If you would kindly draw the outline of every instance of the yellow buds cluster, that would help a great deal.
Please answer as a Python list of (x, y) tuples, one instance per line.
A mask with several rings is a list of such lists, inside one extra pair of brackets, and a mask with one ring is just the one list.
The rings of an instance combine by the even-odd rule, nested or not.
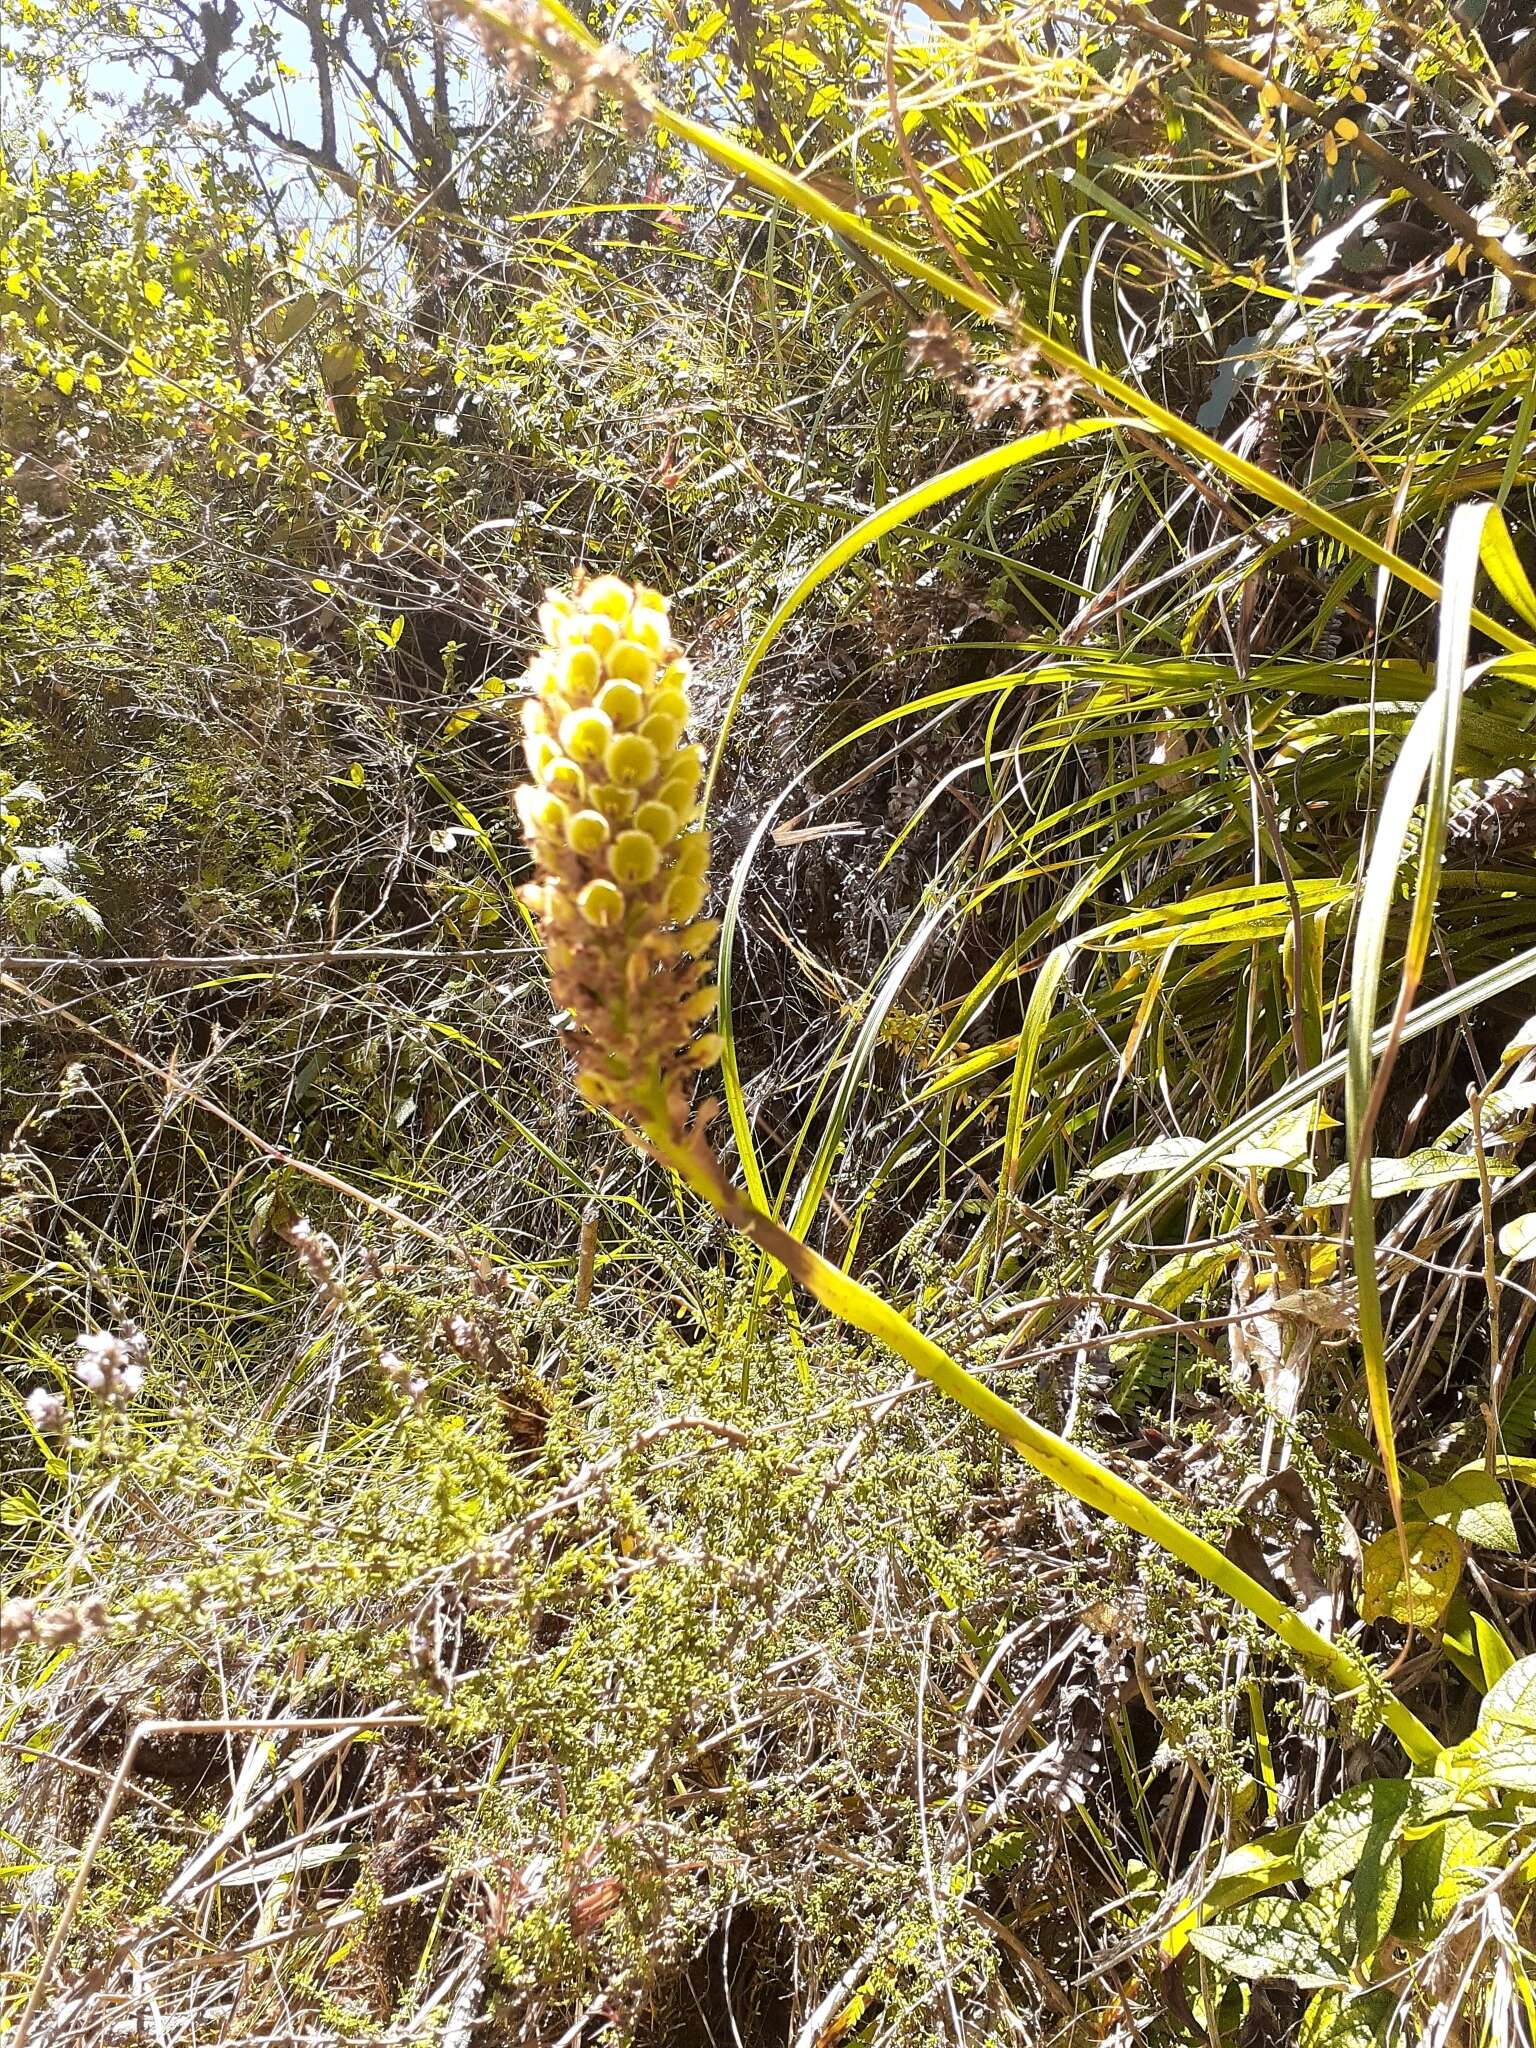
[(523, 739), (531, 781), (517, 792), (518, 812), (538, 875), (523, 897), (539, 921), (556, 1002), (571, 1015), (567, 1036), (578, 1063), (578, 1083), (585, 1098), (642, 1125), (661, 1119), (674, 1132), (685, 1128), (691, 1076), (718, 1058), (718, 1039), (698, 1032), (716, 1003), (709, 981), (716, 924), (699, 918), (707, 891), (709, 840), (700, 820), (701, 749), (683, 740), (690, 717), (690, 665), (673, 640), (666, 600), (654, 591), (604, 575), (570, 592), (551, 591), (538, 612), (544, 642), (528, 670)]

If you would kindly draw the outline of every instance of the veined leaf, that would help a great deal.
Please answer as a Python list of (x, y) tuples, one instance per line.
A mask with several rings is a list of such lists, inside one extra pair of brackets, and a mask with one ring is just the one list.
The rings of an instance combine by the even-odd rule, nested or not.
[(1366, 1621), (1386, 1618), (1427, 1632), (1439, 1624), (1459, 1585), (1466, 1554), (1460, 1539), (1448, 1528), (1414, 1519), (1385, 1531), (1362, 1549), (1361, 1614)]
[[(1479, 1177), (1475, 1157), (1438, 1146), (1426, 1146), (1402, 1158), (1378, 1157), (1371, 1160), (1367, 1186), (1372, 1201)], [(1347, 1165), (1334, 1171), (1308, 1189), (1302, 1200), (1307, 1207), (1331, 1207), (1349, 1202), (1351, 1171)], [(1512, 1163), (1488, 1160), (1490, 1178), (1506, 1178), (1516, 1170)]]
[(1311, 1900), (1260, 1898), (1237, 1910), (1228, 1920), (1193, 1930), (1189, 1943), (1229, 1976), (1259, 1981), (1276, 1979), (1292, 1981), (1303, 1989), (1341, 1986), (1348, 1981), (1348, 1967), (1333, 1945), (1337, 1938), (1335, 1916)]

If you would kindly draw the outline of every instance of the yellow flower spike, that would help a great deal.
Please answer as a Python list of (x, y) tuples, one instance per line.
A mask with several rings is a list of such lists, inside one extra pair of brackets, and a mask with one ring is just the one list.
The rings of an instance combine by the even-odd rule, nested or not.
[(542, 782), (549, 766), (560, 757), (558, 745), (543, 730), (529, 732), (524, 743), (524, 753), (530, 773)]
[(614, 841), (609, 853), (609, 867), (614, 879), (627, 887), (642, 885), (651, 881), (660, 867), (660, 855), (655, 841), (645, 831), (631, 828), (620, 833)]
[(718, 927), (698, 917), (707, 891), (708, 837), (687, 827), (694, 812), (703, 751), (679, 747), (686, 717), (688, 665), (673, 641), (665, 599), (605, 575), (572, 592), (550, 592), (540, 617), (547, 638), (529, 668), (533, 700), (524, 711), (527, 752), (539, 787), (518, 794), (517, 806), (537, 878), (523, 899), (539, 919), (554, 995), (570, 1020), (565, 1033), (585, 1100), (612, 1113), (651, 1149), (696, 1143), (689, 1115), (698, 1072), (717, 1056), (714, 1039), (699, 1032), (715, 1008), (711, 966)]
[(639, 804), (634, 817), (635, 826), (650, 837), (659, 847), (665, 847), (676, 835), (678, 824), (676, 813), (666, 804), (655, 798)]
[(621, 621), (632, 610), (635, 595), (630, 586), (617, 576), (605, 575), (597, 578), (580, 593), (578, 601), (586, 611)]
[(670, 640), (670, 625), (665, 610), (659, 607), (637, 603), (628, 623), (628, 637), (658, 659), (665, 651)]
[(570, 815), (568, 807), (561, 797), (551, 792), (534, 792), (528, 811), (528, 829), (556, 839), (564, 833)]
[(574, 700), (590, 698), (598, 688), (602, 677), (602, 667), (598, 656), (590, 646), (575, 646), (565, 655), (563, 666), (563, 681), (566, 694)]
[(664, 760), (676, 751), (682, 728), (679, 721), (661, 712), (653, 712), (640, 723), (640, 734), (655, 750), (656, 754)]
[(572, 614), (573, 608), (569, 600), (563, 593), (548, 592), (544, 601), (538, 608), (539, 625), (547, 641), (558, 641)]
[[(1434, 1737), (1353, 1650), (1324, 1636), (1279, 1596), (1093, 1455), (1040, 1425), (948, 1355), (892, 1304), (826, 1260), (732, 1185), (704, 1135), (712, 1104), (690, 1109), (697, 1076), (722, 1054), (722, 1039), (695, 1027), (703, 1021), (717, 924), (697, 918), (706, 894), (707, 837), (691, 832), (666, 863), (639, 827), (657, 866), (647, 880), (583, 879), (570, 854), (537, 829), (530, 837), (535, 879), (522, 898), (539, 921), (556, 1005), (570, 1016), (565, 1031), (584, 1101), (615, 1116), (636, 1140), (837, 1316), (882, 1344), (1011, 1444), (1048, 1480), (1166, 1552), (1257, 1617), (1336, 1698), (1375, 1705), (1414, 1762), (1427, 1765), (1440, 1753)], [(690, 745), (663, 770), (640, 734), (626, 731), (613, 739), (603, 758), (613, 789), (590, 790), (577, 763), (561, 756), (536, 772), (547, 789), (573, 776), (584, 804), (616, 816), (608, 801), (660, 776), (660, 792), (647, 786), (646, 796), (691, 819), (700, 770), (699, 749)], [(615, 577), (549, 599), (563, 644), (588, 644), (601, 659), (620, 641), (637, 605), (665, 610)], [(637, 746), (652, 754), (646, 775), (619, 774), (608, 754)], [(529, 739), (531, 762), (552, 739), (547, 701)]]
[(589, 924), (601, 928), (607, 928), (617, 924), (623, 917), (625, 902), (622, 890), (612, 881), (599, 878), (585, 885), (577, 899), (577, 908)]
[(656, 668), (655, 657), (643, 647), (630, 639), (623, 639), (607, 653), (604, 664), (609, 675), (633, 683), (643, 690), (649, 690), (654, 680)]
[(680, 732), (687, 726), (691, 713), (689, 700), (685, 691), (675, 687), (664, 687), (653, 694), (649, 711), (674, 720)]
[(591, 802), (604, 813), (612, 824), (621, 824), (632, 816), (636, 806), (637, 798), (635, 790), (614, 784), (602, 783), (593, 786), (590, 792)]
[(676, 872), (701, 881), (707, 873), (710, 855), (710, 845), (707, 833), (701, 831), (692, 833), (680, 843), (674, 858)]
[(681, 767), (669, 767), (666, 778), (657, 793), (659, 798), (677, 813), (681, 820), (690, 820), (694, 814), (699, 779), (697, 769), (686, 761)]
[(665, 902), (668, 917), (677, 924), (686, 925), (697, 915), (704, 901), (706, 887), (702, 878), (680, 873), (674, 877), (667, 891)]

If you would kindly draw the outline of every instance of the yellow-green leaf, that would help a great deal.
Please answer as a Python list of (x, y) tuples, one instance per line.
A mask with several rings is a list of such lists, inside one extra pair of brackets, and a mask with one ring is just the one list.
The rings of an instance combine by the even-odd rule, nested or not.
[[(1426, 1631), (1438, 1625), (1458, 1587), (1465, 1559), (1465, 1547), (1451, 1529), (1417, 1520), (1405, 1523), (1401, 1542), (1396, 1529), (1389, 1529), (1365, 1546), (1362, 1555), (1361, 1613), (1366, 1622), (1385, 1618)], [(1404, 1550), (1409, 1568), (1404, 1573)]]

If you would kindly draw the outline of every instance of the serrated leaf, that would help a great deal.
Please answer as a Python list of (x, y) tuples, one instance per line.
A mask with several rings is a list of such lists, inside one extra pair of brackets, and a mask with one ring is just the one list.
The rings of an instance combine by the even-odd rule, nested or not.
[(1446, 1823), (1438, 1872), (1430, 1901), (1431, 1923), (1441, 1925), (1460, 1902), (1484, 1882), (1483, 1874), (1496, 1860), (1499, 1844), (1496, 1836), (1464, 1816), (1454, 1816)]
[[(1474, 1156), (1438, 1146), (1426, 1146), (1404, 1157), (1375, 1157), (1370, 1163), (1370, 1193), (1373, 1201), (1478, 1177), (1478, 1165)], [(1351, 1166), (1346, 1164), (1312, 1185), (1303, 1198), (1306, 1207), (1338, 1206), (1349, 1202)], [(1490, 1178), (1507, 1178), (1515, 1169), (1511, 1162), (1487, 1161)]]
[(1250, 1980), (1288, 1979), (1306, 1990), (1339, 1986), (1347, 1982), (1348, 1972), (1343, 1959), (1326, 1944), (1332, 1933), (1333, 1917), (1313, 1901), (1287, 1900), (1264, 1897), (1239, 1908), (1228, 1920), (1196, 1929), (1190, 1936), (1190, 1945), (1229, 1975)]
[(1380, 2048), (1397, 2004), (1397, 1993), (1391, 1989), (1378, 1986), (1363, 1992), (1322, 1990), (1313, 1998), (1303, 2014), (1298, 2037), (1298, 2048)]
[[(1397, 1529), (1389, 1529), (1364, 1547), (1362, 1554), (1361, 1616), (1367, 1621), (1385, 1618), (1428, 1631), (1438, 1625), (1458, 1587), (1465, 1560), (1465, 1548), (1453, 1531), (1435, 1524), (1416, 1520), (1405, 1523), (1401, 1542)], [(1408, 1568), (1404, 1573), (1404, 1550)]]
[(1480, 1467), (1469, 1467), (1457, 1472), (1442, 1485), (1423, 1489), (1412, 1498), (1411, 1507), (1417, 1518), (1452, 1529), (1463, 1544), (1517, 1554), (1519, 1546), (1512, 1518), (1500, 1483)]
[(1336, 1881), (1353, 1873), (1374, 1835), (1394, 1839), (1406, 1823), (1411, 1803), (1410, 1781), (1402, 1779), (1379, 1779), (1354, 1786), (1333, 1800), (1304, 1825), (1298, 1846), (1298, 1864), (1305, 1882), (1315, 1887)]
[(1461, 1788), (1468, 1793), (1502, 1791), (1536, 1795), (1536, 1735), (1503, 1737), (1489, 1744), (1483, 1752), (1463, 1768), (1460, 1774)]
[[(1344, 1907), (1345, 1923), (1352, 1929), (1357, 1954), (1363, 1958), (1373, 1955), (1390, 1928), (1402, 1887), (1398, 1848), (1402, 1831), (1420, 1804), (1417, 1781), (1382, 1779), (1355, 1786), (1331, 1802), (1303, 1828), (1298, 1858), (1305, 1880), (1318, 1887), (1349, 1878)], [(1432, 1787), (1436, 1794), (1444, 1798), (1444, 1788)]]
[(1295, 1852), (1300, 1830), (1293, 1826), (1238, 1846), (1226, 1853), (1202, 1893), (1198, 1904), (1191, 1904), (1163, 1937), (1162, 1953), (1170, 1958), (1182, 1952), (1203, 1913), (1219, 1913), (1294, 1880), (1299, 1876)]
[(1513, 1663), (1489, 1689), (1479, 1710), (1478, 1731), (1488, 1741), (1498, 1741), (1506, 1735), (1536, 1734), (1536, 1656), (1528, 1656)]

